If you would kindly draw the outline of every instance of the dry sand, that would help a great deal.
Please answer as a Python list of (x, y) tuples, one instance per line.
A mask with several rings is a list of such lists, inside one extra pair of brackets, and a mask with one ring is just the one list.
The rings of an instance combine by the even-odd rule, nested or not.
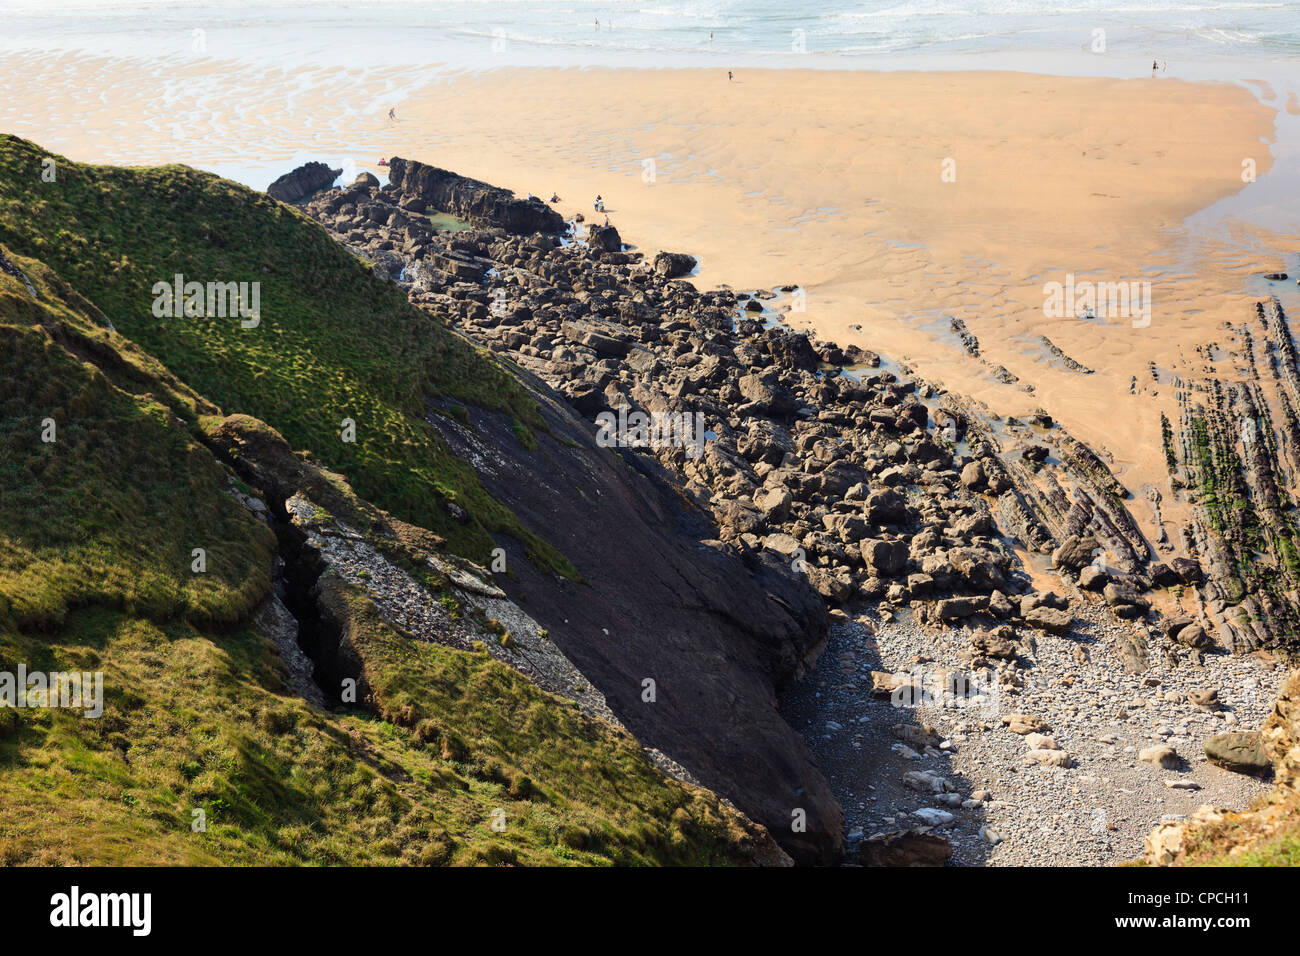
[[(1251, 276), (1284, 267), (1284, 253), (1300, 250), (1300, 237), (1275, 237), (1239, 223), (1210, 232), (1186, 228), (1186, 217), (1244, 189), (1243, 160), (1253, 160), (1260, 177), (1272, 166), (1273, 112), (1243, 87), (1159, 79), (1120, 80), (1019, 74), (744, 70), (730, 83), (723, 72), (692, 70), (510, 70), (458, 75), (425, 71), (265, 70), (206, 60), (151, 62), (30, 54), (0, 58), (7, 80), (0, 127), (81, 161), (132, 163), (189, 162), (262, 185), (300, 160), (351, 157), (370, 170), (379, 156), (403, 155), (535, 195), (560, 194), (562, 212), (588, 214), (598, 192), (625, 241), (645, 250), (688, 251), (702, 259), (696, 284), (751, 289), (798, 284), (806, 293), (806, 310), (789, 319), (843, 345), (853, 342), (911, 364), (921, 376), (986, 402), (998, 414), (1022, 414), (1040, 405), (1104, 456), (1132, 492), (1153, 484), (1166, 492), (1166, 522), (1176, 521), (1161, 450), (1159, 414), (1176, 417), (1170, 377), (1203, 367), (1195, 347), (1214, 341), (1224, 320), (1241, 321), (1258, 291)], [(1145, 328), (1120, 315), (1094, 321), (1044, 316), (1044, 282), (1065, 282), (1067, 274), (1102, 282), (1151, 281), (1152, 316)], [(961, 317), (979, 340), (985, 363), (968, 358), (948, 329), (947, 316)], [(1094, 375), (1071, 371), (1040, 345), (1043, 334)], [(1020, 380), (1003, 385), (989, 371), (1000, 364)], [(1133, 514), (1153, 536), (1150, 512), (1139, 502)]]

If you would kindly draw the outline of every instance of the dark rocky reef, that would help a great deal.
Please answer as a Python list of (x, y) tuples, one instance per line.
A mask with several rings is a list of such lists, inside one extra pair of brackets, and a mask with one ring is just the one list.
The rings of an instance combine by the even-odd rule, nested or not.
[(561, 215), (539, 199), (519, 199), (511, 191), (412, 160), (393, 158), (389, 164), (389, 176), (398, 204), (414, 212), (422, 212), (430, 208), (462, 218), (478, 227), (503, 229), (512, 234), (557, 233), (565, 231), (565, 223)]

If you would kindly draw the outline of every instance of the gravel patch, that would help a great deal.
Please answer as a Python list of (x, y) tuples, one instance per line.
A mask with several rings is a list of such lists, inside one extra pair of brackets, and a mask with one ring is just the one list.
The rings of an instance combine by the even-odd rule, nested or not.
[[(1141, 857), (1144, 837), (1161, 821), (1188, 815), (1203, 804), (1242, 810), (1269, 790), (1269, 782), (1221, 770), (1204, 759), (1204, 740), (1229, 730), (1256, 730), (1270, 712), (1286, 673), (1286, 667), (1258, 656), (1207, 655), (1200, 664), (1184, 650), (1138, 626), (1117, 622), (1102, 604), (1074, 601), (1075, 628), (1060, 637), (1022, 629), (1019, 635), (1022, 688), (1000, 682), (987, 671), (972, 672), (962, 695), (944, 692), (947, 673), (968, 670), (972, 628), (935, 630), (919, 626), (906, 616), (886, 621), (876, 612), (838, 621), (812, 674), (782, 697), (782, 712), (805, 737), (844, 809), (849, 862), (856, 862), (856, 844), (875, 833), (929, 825), (953, 844), (952, 865), (1111, 865)], [(930, 693), (912, 703), (873, 696), (871, 672), (908, 673)], [(1150, 665), (1142, 673), (1126, 673), (1116, 649), (1122, 639), (1145, 641)], [(1173, 747), (1179, 759), (1173, 770), (1140, 761), (1139, 752), (1160, 745)], [(1041, 739), (1015, 733), (1003, 723), (1017, 713), (1046, 723)], [(1221, 710), (1199, 708), (1188, 695), (1216, 689)], [(935, 730), (928, 747), (919, 729), (927, 725)]]

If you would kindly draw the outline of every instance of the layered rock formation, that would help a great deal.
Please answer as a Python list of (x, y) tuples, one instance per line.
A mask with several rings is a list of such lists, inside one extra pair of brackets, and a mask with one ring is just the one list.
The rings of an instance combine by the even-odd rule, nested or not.
[(389, 176), (398, 204), (413, 212), (422, 212), (429, 209), (452, 214), (467, 220), (473, 225), (487, 228), (494, 227), (518, 234), (564, 232), (564, 219), (540, 199), (519, 199), (510, 191), (412, 160), (393, 158), (389, 164)]
[[(706, 291), (672, 278), (695, 266), (690, 257), (628, 253), (612, 228), (595, 225), (566, 244), (549, 235), (492, 228), (445, 234), (407, 214), (408, 191), (399, 186), (322, 195), (307, 211), (422, 305), (548, 384), (585, 418), (606, 421), (600, 432), (621, 458), (655, 474), (716, 527), (695, 532), (752, 566), (793, 569), (832, 606), (907, 608), (920, 623), (960, 626), (970, 639), (969, 668), (1008, 687), (1020, 687), (1032, 656), (1021, 643), (1034, 632), (1073, 634), (1080, 606), (1138, 625), (1114, 629), (1111, 652), (1130, 674), (1142, 673), (1156, 647), (1171, 667), (1215, 650), (1216, 620), (1161, 612), (1190, 592), (1212, 599), (1224, 578), (1224, 561), (1206, 563), (1188, 542), (1147, 541), (1129, 510), (1131, 496), (1111, 471), (1104, 455), (1084, 445), (1041, 411), (1020, 420), (998, 418), (982, 407), (929, 385), (859, 349), (846, 350), (782, 328), (775, 294)], [(764, 638), (770, 675), (778, 685), (800, 671), (789, 650), (799, 645)], [(1034, 590), (1024, 566), (1032, 554), (1042, 554), (1062, 580), (1061, 593)], [(511, 467), (491, 487), (502, 496), (529, 474)], [(444, 423), (441, 430), (463, 455), (473, 456), (474, 442)], [(636, 730), (628, 703), (606, 686), (612, 708)], [(642, 422), (684, 424), (663, 434), (627, 425)], [(627, 660), (592, 663), (613, 677)], [(1146, 502), (1159, 514), (1160, 494), (1147, 488)], [(809, 851), (786, 838), (786, 847), (807, 860)], [(771, 825), (774, 805), (755, 817)], [(564, 512), (560, 488), (551, 507)], [(475, 417), (476, 431), (494, 427)]]

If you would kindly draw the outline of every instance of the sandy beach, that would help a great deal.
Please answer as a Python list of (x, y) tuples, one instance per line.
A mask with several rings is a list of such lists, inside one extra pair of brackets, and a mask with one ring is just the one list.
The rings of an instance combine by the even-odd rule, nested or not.
[[(855, 343), (912, 366), (917, 375), (983, 402), (995, 413), (1017, 415), (1041, 407), (1102, 455), (1132, 492), (1169, 486), (1160, 441), (1160, 414), (1175, 415), (1172, 379), (1205, 366), (1197, 347), (1212, 342), (1224, 320), (1239, 321), (1261, 290), (1257, 274), (1292, 267), (1300, 241), (1227, 216), (1207, 226), (1188, 226), (1188, 217), (1251, 188), (1242, 171), (1267, 179), (1277, 112), (1244, 86), (1185, 82), (1167, 75), (1126, 80), (1014, 74), (741, 69), (733, 81), (715, 70), (504, 69), (476, 74), (424, 70), (256, 69), (206, 58), (160, 63), (65, 54), (5, 56), (8, 95), (0, 106), (0, 127), (78, 160), (133, 164), (190, 163), (260, 187), (307, 158), (376, 171), (379, 156), (410, 156), (525, 193), (562, 196), (561, 212), (591, 214), (597, 193), (626, 242), (640, 249), (690, 252), (702, 262), (693, 282), (747, 290), (799, 286), (789, 323), (845, 345)], [(1045, 283), (1134, 283), (1150, 314), (1045, 315)], [(952, 334), (950, 318), (960, 319), (979, 342), (977, 358)], [(1138, 503), (1133, 513), (1151, 538), (1157, 533), (1149, 510)], [(1163, 516), (1170, 529), (1182, 516), (1171, 501)], [(1293, 93), (1283, 112), (1300, 112)]]
[(0, 659), (105, 671), (107, 732), (0, 711), (0, 834), (0, 862), (197, 864), (1092, 866), (1295, 862), (1300, 628), (1300, 84), (1300, 0), (1260, 4), (1086, 0), (1065, 7), (1003, 0), (672, 0), (8, 0), (0, 42), (0, 334), (0, 460), (11, 462), (0, 504)]

